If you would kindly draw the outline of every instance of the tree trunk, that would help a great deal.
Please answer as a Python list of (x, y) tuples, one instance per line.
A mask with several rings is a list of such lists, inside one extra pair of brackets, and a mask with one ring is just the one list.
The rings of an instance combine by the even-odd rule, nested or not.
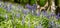
[(48, 4), (49, 8), (51, 11), (52, 12), (54, 12), (55, 8), (55, 0), (48, 0)]
[(54, 12), (55, 10), (55, 0), (51, 0), (51, 12)]

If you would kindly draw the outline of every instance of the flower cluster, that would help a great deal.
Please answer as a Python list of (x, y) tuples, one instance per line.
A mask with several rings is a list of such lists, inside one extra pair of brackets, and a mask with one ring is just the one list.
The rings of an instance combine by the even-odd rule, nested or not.
[[(57, 20), (54, 19), (60, 19), (60, 13), (58, 13), (58, 15), (56, 15), (53, 13), (51, 11), (50, 13), (47, 11), (44, 10), (44, 11), (41, 12), (39, 10), (38, 13), (36, 13), (36, 7), (37, 5), (36, 4), (33, 4), (32, 6), (28, 4), (26, 5), (27, 9), (24, 8), (21, 6), (20, 5), (16, 6), (12, 4), (7, 4), (6, 2), (5, 4), (2, 5), (0, 4), (0, 7), (2, 6), (3, 9), (0, 8), (0, 18), (1, 20), (0, 21), (1, 22), (0, 25), (2, 28), (9, 28), (10, 27), (10, 28), (55, 28), (55, 23), (56, 25), (59, 24), (60, 22), (58, 23)], [(14, 8), (14, 7), (16, 7)], [(34, 15), (34, 14), (36, 14)], [(7, 4), (7, 5), (6, 4)], [(17, 9), (18, 8), (18, 9)], [(8, 19), (8, 20), (7, 19)], [(7, 20), (7, 21), (6, 20)], [(7, 27), (8, 26), (8, 27)]]

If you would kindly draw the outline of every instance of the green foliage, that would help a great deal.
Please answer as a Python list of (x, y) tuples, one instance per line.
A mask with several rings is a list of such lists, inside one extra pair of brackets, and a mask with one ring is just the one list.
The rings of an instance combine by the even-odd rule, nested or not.
[(48, 28), (49, 26), (49, 20), (46, 18), (47, 19), (43, 18), (42, 21), (42, 25), (44, 28)]
[(0, 16), (0, 22), (4, 21), (6, 19), (4, 17)]
[(6, 14), (6, 10), (2, 8), (0, 8), (0, 22), (5, 20), (4, 14)]
[[(0, 26), (1, 28), (14, 28), (14, 26), (16, 26), (16, 28), (29, 28), (28, 24), (29, 24), (30, 21), (30, 28), (34, 28), (35, 25), (37, 25), (38, 26), (41, 23), (43, 27), (43, 28), (48, 28), (49, 27), (49, 22), (51, 20), (52, 21), (52, 16), (50, 20), (42, 14), (40, 16), (36, 16), (29, 13), (29, 14), (26, 15), (25, 18), (24, 17), (25, 21), (24, 21), (24, 24), (22, 24), (22, 20), (24, 20), (22, 18), (25, 15), (22, 13), (22, 10), (18, 12), (16, 10), (12, 10), (13, 12), (9, 12), (8, 11), (6, 12), (6, 9), (0, 8), (0, 13), (2, 16), (0, 16)], [(46, 1), (40, 0), (41, 1), (40, 3), (43, 6), (45, 3), (44, 3)], [(7, 21), (5, 21), (6, 20), (4, 16), (6, 14), (8, 15), (8, 20)], [(20, 15), (20, 18), (18, 18), (16, 16), (17, 13), (20, 13), (21, 15)], [(35, 0), (31, 0), (31, 3), (30, 3), (32, 5), (32, 4), (35, 4)], [(28, 0), (27, 1), (25, 0), (25, 1), (21, 0), (20, 2), (23, 2), (24, 3), (26, 2), (27, 4)], [(60, 24), (60, 20), (57, 21)], [(14, 19), (12, 17), (14, 17)], [(41, 3), (41, 2), (43, 2)], [(42, 3), (43, 3), (43, 4)], [(13, 14), (14, 13), (14, 14)], [(50, 13), (49, 13), (50, 14)]]
[(36, 0), (30, 0), (29, 3), (30, 1), (30, 5), (36, 4)]
[(23, 0), (22, 4), (23, 3), (28, 3), (30, 1), (28, 0)]
[(2, 8), (0, 8), (0, 14), (5, 14), (6, 12), (6, 10)]
[(47, 0), (39, 0), (39, 3), (37, 3), (41, 6), (44, 6), (46, 4)]

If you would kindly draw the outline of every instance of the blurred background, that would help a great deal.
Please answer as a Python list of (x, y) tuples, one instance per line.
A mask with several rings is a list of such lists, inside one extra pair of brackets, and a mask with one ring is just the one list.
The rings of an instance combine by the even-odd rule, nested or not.
[(0, 0), (0, 28), (60, 28), (60, 0)]

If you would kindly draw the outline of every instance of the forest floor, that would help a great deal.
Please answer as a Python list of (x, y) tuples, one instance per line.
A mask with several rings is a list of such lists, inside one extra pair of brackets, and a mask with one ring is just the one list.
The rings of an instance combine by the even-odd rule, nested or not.
[[(13, 14), (14, 13), (16, 15), (18, 14), (18, 16), (17, 17), (21, 17), (19, 16), (20, 12), (18, 11), (23, 10), (25, 12), (24, 10), (25, 8), (21, 5), (16, 3), (11, 3), (11, 2), (3, 2), (3, 1), (0, 1), (0, 8), (3, 8), (6, 9), (9, 13), (7, 15), (11, 14), (9, 11), (11, 10), (13, 18), (14, 17), (14, 20), (13, 19), (11, 20), (11, 19), (8, 19), (8, 21), (4, 21), (5, 22), (5, 24), (3, 24), (3, 21), (2, 24), (1, 24), (2, 28), (4, 25), (6, 25), (6, 28), (8, 26), (9, 23), (9, 27), (12, 27), (13, 28), (11, 25), (12, 23), (13, 22), (13, 25), (15, 24), (15, 26), (21, 28), (21, 21), (23, 25), (24, 22), (27, 23), (25, 24), (25, 27), (22, 27), (22, 28), (25, 28), (26, 27), (26, 28), (28, 28), (29, 25), (30, 25), (31, 22), (31, 26), (32, 28), (35, 28), (35, 22), (37, 26), (36, 26), (36, 28), (42, 28), (41, 24), (39, 24), (40, 22), (41, 21), (42, 24), (47, 27), (50, 25), (50, 28), (52, 27), (55, 28), (56, 25), (56, 28), (58, 27), (60, 27), (60, 24), (58, 24), (58, 22), (56, 21), (56, 16), (53, 14), (54, 13), (48, 12), (49, 14), (46, 13), (45, 12), (42, 12), (42, 14), (41, 13), (39, 18), (39, 14), (38, 14), (38, 17), (37, 16), (28, 15), (25, 18), (24, 17), (22, 13), (22, 17), (23, 17), (22, 19), (20, 18), (18, 19)], [(29, 19), (32, 21), (29, 23)], [(46, 26), (46, 24), (49, 24), (49, 25)], [(27, 8), (26, 10), (28, 10)], [(26, 20), (24, 20), (26, 18)], [(7, 8), (9, 8), (7, 9)], [(17, 11), (15, 12), (15, 11)], [(48, 18), (50, 18), (48, 19)], [(40, 19), (42, 19), (40, 20)], [(17, 23), (17, 22), (19, 22)], [(52, 24), (50, 25), (50, 24)], [(53, 25), (51, 26), (51, 25)], [(52, 16), (51, 16), (52, 15)], [(46, 17), (47, 17), (47, 18)], [(23, 19), (24, 18), (24, 19)], [(31, 19), (30, 18), (31, 18)], [(15, 19), (16, 19), (16, 20)], [(21, 20), (20, 19), (21, 19)], [(13, 21), (12, 20), (13, 20)], [(60, 23), (60, 22), (59, 22)], [(16, 24), (15, 24), (16, 23)], [(38, 24), (39, 24), (39, 25)]]

